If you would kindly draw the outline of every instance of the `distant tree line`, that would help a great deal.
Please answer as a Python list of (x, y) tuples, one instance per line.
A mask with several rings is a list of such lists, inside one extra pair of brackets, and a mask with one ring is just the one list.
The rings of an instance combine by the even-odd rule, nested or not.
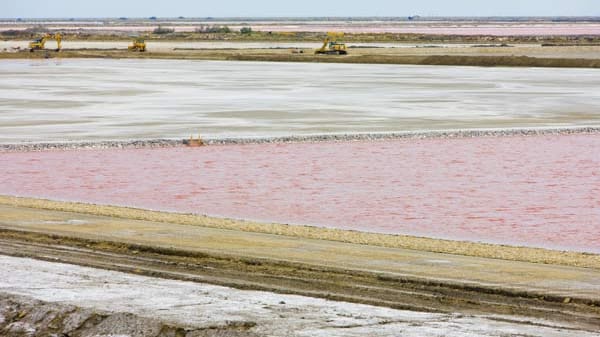
[(175, 30), (172, 28), (163, 27), (160, 25), (152, 31), (154, 32), (152, 33), (157, 34), (166, 34), (173, 33)]
[(232, 31), (228, 26), (210, 25), (201, 25), (195, 29), (196, 34), (197, 33), (231, 33)]
[[(232, 33), (233, 31), (230, 27), (226, 26), (218, 25), (199, 25), (195, 30), (196, 33)], [(252, 28), (250, 27), (243, 27), (240, 29), (240, 33), (248, 35), (252, 33)]]

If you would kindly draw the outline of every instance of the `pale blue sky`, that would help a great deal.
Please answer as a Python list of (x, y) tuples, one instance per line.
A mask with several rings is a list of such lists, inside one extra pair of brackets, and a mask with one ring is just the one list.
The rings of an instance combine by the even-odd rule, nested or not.
[(208, 17), (244, 16), (253, 17), (282, 16), (406, 16), (416, 14), (426, 16), (600, 16), (600, 0), (415, 0), (407, 1), (397, 0), (344, 1), (304, 0), (289, 1), (281, 0), (217, 0), (209, 1), (187, 0), (98, 0), (94, 1), (84, 0), (0, 0), (0, 17), (5, 18), (25, 17), (30, 18), (43, 17), (146, 17), (150, 16), (165, 17)]

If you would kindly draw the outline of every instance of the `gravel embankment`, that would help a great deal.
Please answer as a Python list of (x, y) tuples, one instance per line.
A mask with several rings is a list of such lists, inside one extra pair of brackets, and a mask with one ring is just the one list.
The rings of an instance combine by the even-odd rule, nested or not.
[[(333, 142), (356, 141), (373, 141), (403, 139), (430, 139), (439, 138), (444, 139), (459, 138), (529, 136), (553, 135), (588, 134), (600, 133), (600, 127), (570, 127), (566, 128), (530, 128), (496, 129), (453, 130), (414, 132), (370, 133), (303, 135), (295, 135), (283, 137), (213, 138), (203, 138), (204, 145), (233, 145), (279, 143)], [(61, 150), (100, 149), (141, 148), (156, 148), (185, 146), (189, 143), (189, 139), (148, 139), (144, 140), (117, 140), (95, 141), (66, 142), (30, 143), (14, 143), (0, 144), (0, 152), (15, 152)]]

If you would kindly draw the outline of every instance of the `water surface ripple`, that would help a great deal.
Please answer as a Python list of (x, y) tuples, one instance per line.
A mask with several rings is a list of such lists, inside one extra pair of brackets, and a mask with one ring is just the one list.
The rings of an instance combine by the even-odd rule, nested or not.
[(445, 139), (414, 139), (371, 142), (339, 142), (212, 146), (200, 148), (174, 148), (0, 153), (0, 194), (14, 195), (137, 207), (157, 210), (185, 212), (282, 223), (305, 224), (355, 230), (550, 248), (600, 253), (600, 134), (559, 135)]

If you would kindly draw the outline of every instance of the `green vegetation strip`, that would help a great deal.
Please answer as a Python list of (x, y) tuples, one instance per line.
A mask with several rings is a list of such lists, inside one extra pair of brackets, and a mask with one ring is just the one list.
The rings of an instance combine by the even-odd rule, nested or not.
[(402, 235), (391, 235), (307, 226), (266, 223), (210, 217), (199, 215), (163, 212), (124, 207), (99, 205), (7, 196), (0, 196), (0, 204), (16, 207), (20, 207), (80, 213), (128, 219), (178, 224), (288, 236), (302, 238), (334, 241), (394, 248), (399, 248), (440, 253), (518, 261), (600, 269), (600, 255), (595, 254), (552, 250), (535, 248), (435, 239)]

